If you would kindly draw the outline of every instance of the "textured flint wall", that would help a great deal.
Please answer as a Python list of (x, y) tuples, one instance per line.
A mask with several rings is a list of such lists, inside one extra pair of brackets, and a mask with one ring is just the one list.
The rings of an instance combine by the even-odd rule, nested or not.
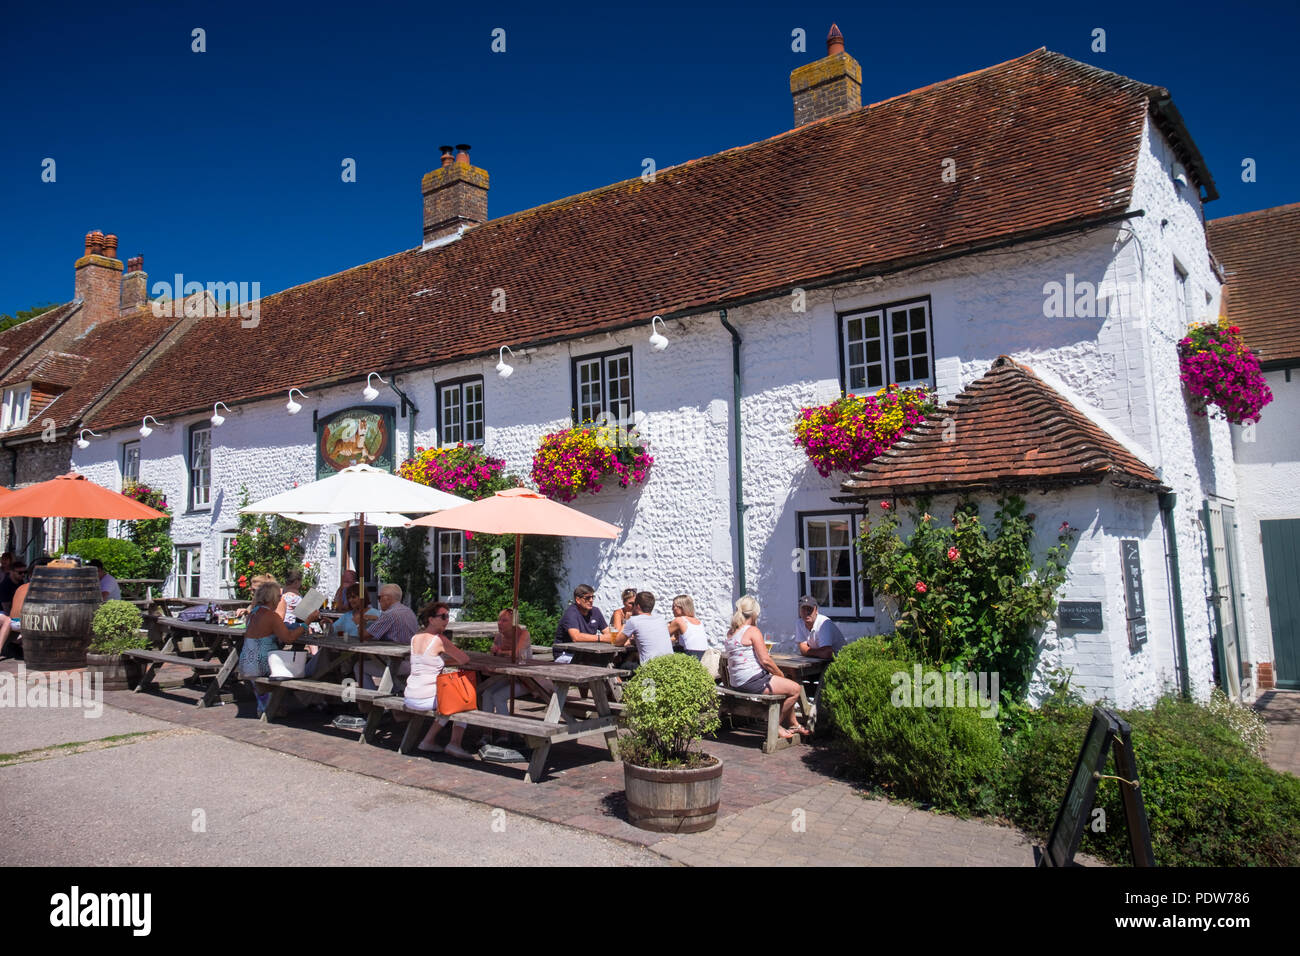
[[(800, 408), (839, 395), (838, 313), (924, 297), (930, 301), (937, 388), (947, 401), (1006, 353), (1074, 395), (1085, 410), (1160, 472), (1178, 494), (1177, 526), (1192, 686), (1199, 697), (1208, 694), (1211, 666), (1205, 549), (1197, 515), (1205, 496), (1236, 496), (1226, 425), (1189, 417), (1178, 376), (1175, 343), (1181, 335), (1173, 299), (1173, 257), (1189, 272), (1192, 301), (1217, 309), (1218, 286), (1206, 254), (1199, 201), (1171, 183), (1164, 141), (1149, 130), (1139, 160), (1134, 206), (1147, 212), (1127, 225), (976, 255), (880, 279), (807, 292), (804, 311), (794, 311), (800, 297), (785, 295), (729, 311), (744, 340), (742, 355), (746, 587), (764, 603), (762, 626), (778, 636), (792, 634), (796, 623), (798, 519), (800, 512), (852, 510), (830, 499), (840, 494), (838, 479), (821, 479), (793, 443), (791, 427)], [(539, 439), (572, 420), (571, 359), (627, 347), (632, 350), (635, 409), (656, 461), (644, 485), (583, 496), (571, 505), (623, 528), (615, 541), (567, 541), (565, 591), (583, 581), (597, 587), (597, 605), (611, 612), (625, 586), (652, 590), (665, 602), (678, 592), (689, 593), (712, 636), (722, 634), (736, 595), (736, 492), (730, 418), (732, 395), (731, 341), (715, 311), (668, 323), (666, 352), (648, 348), (648, 326), (518, 353), (510, 379), (494, 374), (495, 356), (404, 376), (400, 384), (420, 408), (415, 445), (436, 443), (436, 382), (482, 374), (487, 421), (486, 450), (527, 478)], [(1044, 693), (1050, 671), (1073, 670), (1075, 686), (1124, 706), (1149, 702), (1174, 680), (1174, 630), (1162, 533), (1155, 495), (1101, 487), (1031, 498), (1048, 547), (1061, 520), (1085, 530), (1070, 566), (1065, 599), (1104, 601), (1106, 630), (1100, 634), (1058, 633), (1054, 623), (1045, 628), (1033, 692)], [(315, 392), (300, 415), (288, 417), (280, 400), (244, 407), (213, 433), (214, 508), (185, 514), (185, 423), (171, 424), (142, 441), (142, 480), (162, 486), (178, 509), (174, 537), (178, 543), (203, 543), (203, 591), (215, 593), (220, 531), (233, 527), (241, 484), (257, 499), (314, 477), (313, 407), (324, 414), (359, 402), (360, 386)], [(1123, 617), (1118, 540), (1140, 539), (1151, 638), (1139, 653), (1130, 653)], [(1045, 285), (1070, 281), (1126, 290), (1095, 315), (1046, 316)], [(120, 442), (138, 437), (128, 430), (73, 453), (78, 469), (117, 488)], [(321, 531), (308, 537), (308, 560), (322, 564), (324, 585), (337, 582), (338, 560), (327, 559), (328, 536)], [(858, 636), (878, 626), (868, 620), (842, 620), (845, 633)], [(399, 459), (408, 455), (405, 420), (397, 419)]]

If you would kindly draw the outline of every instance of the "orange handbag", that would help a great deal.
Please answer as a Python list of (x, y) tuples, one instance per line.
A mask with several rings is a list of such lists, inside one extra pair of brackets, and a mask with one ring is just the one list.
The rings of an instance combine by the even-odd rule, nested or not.
[(444, 716), (477, 709), (476, 673), (472, 671), (457, 671), (439, 674), (436, 681), (437, 712)]

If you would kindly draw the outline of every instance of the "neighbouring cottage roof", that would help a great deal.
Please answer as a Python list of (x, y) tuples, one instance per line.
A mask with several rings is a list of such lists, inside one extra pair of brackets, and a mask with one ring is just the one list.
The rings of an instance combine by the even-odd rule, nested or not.
[(1300, 202), (1210, 221), (1206, 224), (1209, 247), (1226, 271), (1227, 316), (1232, 323), (1241, 327), (1246, 344), (1257, 353), (1262, 363), (1300, 360)]
[[(788, 131), (767, 140), (658, 171), (653, 183), (633, 179), (484, 223), (443, 247), (407, 251), (262, 298), (257, 328), (243, 328), (234, 315), (200, 320), (90, 424), (116, 428), (151, 414), (161, 417), (197, 413), (214, 405), (283, 396), (289, 386), (316, 387), (359, 380), (371, 371), (395, 372), (494, 354), (500, 345), (527, 346), (648, 323), (653, 314), (671, 316), (787, 294), (791, 288), (886, 272), (978, 248), (1122, 215), (1129, 208), (1145, 121), (1180, 130), (1179, 152), (1195, 151), (1164, 91), (1041, 49), (1005, 63)], [(1192, 176), (1214, 196), (1212, 180), (1195, 156), (1187, 157)], [(294, 374), (282, 360), (307, 348), (311, 358)], [(944, 182), (945, 159), (956, 161), (956, 182)], [(505, 312), (492, 311), (496, 289), (505, 290)]]
[(11, 379), (14, 363), (22, 361), (32, 347), (79, 307), (79, 303), (74, 300), (13, 326), (0, 332), (0, 374), (6, 382)]
[(1031, 369), (1001, 355), (990, 370), (890, 449), (841, 484), (844, 492), (860, 497), (901, 496), (1023, 489), (1041, 490), (1107, 481), (1116, 486), (1154, 491), (1166, 489), (1152, 469), (1091, 420), (1067, 398), (1037, 377)]
[[(3, 386), (31, 381), (54, 387), (56, 394), (53, 400), (39, 408), (33, 405), (28, 426), (0, 433), (3, 440), (40, 434), (51, 418), (59, 431), (71, 427), (164, 337), (176, 320), (155, 317), (147, 305), (134, 313), (99, 323), (63, 348), (76, 351), (56, 351), (38, 346), (4, 376)], [(9, 334), (54, 313), (47, 313), (0, 334), (0, 343), (10, 347)], [(57, 310), (60, 319), (71, 314), (70, 303)], [(25, 345), (29, 348), (37, 336), (32, 336)]]

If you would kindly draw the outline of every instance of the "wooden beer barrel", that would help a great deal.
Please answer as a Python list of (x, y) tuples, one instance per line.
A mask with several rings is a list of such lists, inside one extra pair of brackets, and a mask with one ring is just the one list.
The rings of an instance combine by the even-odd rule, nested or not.
[(624, 761), (625, 792), (629, 821), (638, 828), (667, 833), (690, 833), (708, 830), (715, 825), (721, 796), (722, 760), (715, 757), (715, 765), (695, 769), (649, 769)]
[(64, 567), (42, 566), (33, 569), (27, 594), (20, 613), (24, 658), (28, 670), (63, 670), (85, 667), (88, 648), (92, 639), (91, 623), (101, 601), (98, 573), (94, 567)]

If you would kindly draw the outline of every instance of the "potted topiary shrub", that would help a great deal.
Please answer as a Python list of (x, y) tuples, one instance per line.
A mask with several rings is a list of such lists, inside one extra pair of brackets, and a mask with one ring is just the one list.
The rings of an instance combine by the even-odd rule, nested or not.
[(721, 759), (691, 748), (705, 735), (719, 728), (718, 700), (715, 682), (698, 660), (689, 654), (669, 654), (647, 661), (625, 685), (623, 699), (625, 717), (632, 733), (620, 741), (625, 777), (625, 791), (630, 823), (638, 827), (659, 832), (687, 833), (708, 830), (716, 823), (723, 763)]
[(147, 636), (141, 629), (143, 618), (139, 609), (128, 601), (110, 600), (100, 606), (92, 621), (92, 641), (86, 659), (87, 673), (101, 673), (103, 690), (120, 690), (134, 687), (141, 677), (142, 663), (134, 658), (121, 656), (128, 649), (143, 649), (149, 646)]

